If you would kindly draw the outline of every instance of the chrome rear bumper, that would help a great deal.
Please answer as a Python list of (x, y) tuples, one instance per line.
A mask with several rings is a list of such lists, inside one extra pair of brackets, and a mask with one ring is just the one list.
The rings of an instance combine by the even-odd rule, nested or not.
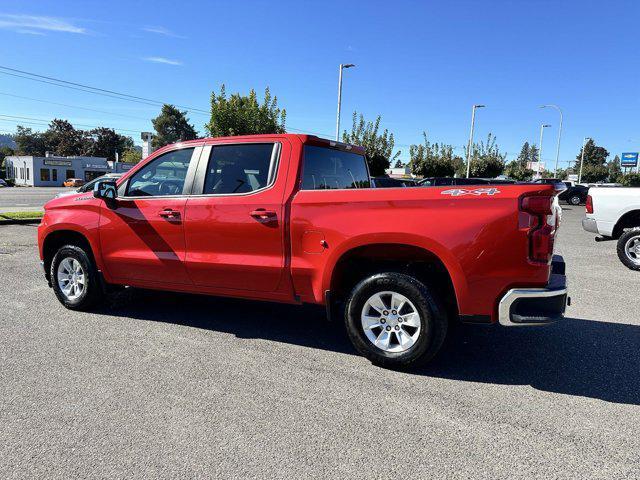
[(498, 307), (498, 320), (502, 326), (542, 325), (554, 322), (563, 318), (568, 300), (564, 261), (561, 256), (557, 255), (553, 258), (552, 273), (547, 287), (541, 288), (515, 288), (508, 291), (501, 300)]

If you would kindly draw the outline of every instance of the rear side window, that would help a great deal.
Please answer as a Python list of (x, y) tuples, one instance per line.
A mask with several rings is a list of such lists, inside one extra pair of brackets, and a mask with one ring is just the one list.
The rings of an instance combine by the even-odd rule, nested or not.
[(222, 145), (214, 146), (211, 152), (206, 173), (203, 194), (224, 194), (249, 193), (269, 186), (274, 179), (275, 165), (277, 158), (278, 144), (271, 143), (259, 144), (248, 144)]
[(369, 188), (370, 183), (365, 156), (354, 153), (329, 148), (307, 145), (304, 150), (302, 190), (340, 189)]

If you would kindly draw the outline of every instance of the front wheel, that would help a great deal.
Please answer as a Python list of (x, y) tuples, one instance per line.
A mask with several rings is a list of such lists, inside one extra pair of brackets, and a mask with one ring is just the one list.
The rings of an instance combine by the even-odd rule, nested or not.
[(56, 253), (51, 263), (50, 276), (55, 294), (60, 302), (67, 308), (73, 310), (88, 310), (102, 300), (103, 294), (98, 278), (97, 270), (92, 260), (85, 250), (75, 245), (67, 245), (60, 248)]
[(624, 265), (633, 270), (640, 270), (640, 226), (623, 233), (618, 240), (617, 245), (617, 251), (619, 258)]
[(404, 274), (391, 272), (377, 274), (363, 280), (355, 286), (347, 302), (345, 313), (345, 321), (349, 337), (357, 350), (375, 364), (385, 367), (397, 368), (424, 364), (433, 358), (442, 345), (447, 332), (447, 319), (444, 308), (432, 290), (416, 279)]

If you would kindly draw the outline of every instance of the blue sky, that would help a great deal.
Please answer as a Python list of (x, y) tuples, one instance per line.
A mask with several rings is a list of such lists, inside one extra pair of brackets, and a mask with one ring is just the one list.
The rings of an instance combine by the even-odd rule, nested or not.
[[(539, 104), (558, 103), (565, 115), (560, 162), (573, 161), (585, 136), (591, 136), (613, 154), (640, 150), (639, 40), (640, 1), (397, 1), (339, 2), (270, 1), (200, 2), (156, 1), (152, 2), (24, 1), (4, 0), (0, 6), (0, 65), (172, 103), (208, 110), (210, 92), (224, 82), (228, 91), (246, 93), (253, 86), (260, 94), (267, 84), (287, 111), (287, 127), (333, 136), (335, 125), (338, 64), (352, 62), (358, 66), (345, 72), (342, 125), (349, 128), (354, 109), (371, 119), (381, 113), (384, 126), (394, 133), (403, 159), (408, 159), (409, 144), (421, 142), (424, 129), (432, 140), (454, 144), (460, 153), (468, 138), (471, 104), (480, 102), (488, 106), (477, 114), (476, 139), (482, 139), (491, 131), (511, 160), (525, 140), (537, 144), (542, 121), (553, 125), (545, 131), (543, 158), (549, 162), (555, 158), (558, 118), (556, 111), (538, 109)], [(45, 119), (64, 117), (77, 124), (115, 127), (139, 140), (139, 131), (151, 129), (150, 120), (160, 108), (80, 92), (0, 74), (0, 114)], [(202, 134), (207, 116), (193, 112), (189, 117)], [(17, 122), (0, 117), (0, 131), (13, 131)], [(74, 106), (68, 107), (16, 97), (26, 97)]]

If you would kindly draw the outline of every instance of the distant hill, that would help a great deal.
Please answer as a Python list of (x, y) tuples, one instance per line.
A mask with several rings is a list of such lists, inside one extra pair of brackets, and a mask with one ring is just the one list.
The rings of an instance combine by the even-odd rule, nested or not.
[(12, 136), (4, 134), (0, 134), (0, 147), (5, 147), (5, 146), (16, 149), (16, 144)]

